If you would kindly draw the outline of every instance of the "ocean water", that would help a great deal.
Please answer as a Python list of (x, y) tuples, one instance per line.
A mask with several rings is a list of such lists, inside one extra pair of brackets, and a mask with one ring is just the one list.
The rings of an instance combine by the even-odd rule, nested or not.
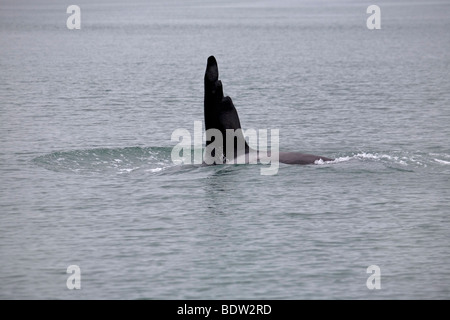
[[(369, 30), (366, 26), (368, 1), (138, 1), (0, 1), (0, 299), (450, 299), (450, 32), (449, 1), (376, 1), (381, 10), (381, 30)], [(310, 153), (336, 158), (335, 162), (306, 166), (281, 165), (277, 175), (261, 176), (261, 165), (187, 166), (173, 165), (171, 133), (179, 127), (193, 132), (194, 121), (203, 121), (203, 78), (208, 55), (216, 55), (225, 93), (232, 97), (244, 128), (280, 130), (280, 150)], [(66, 8), (73, 3), (81, 7), (81, 30), (68, 30)], [(81, 290), (68, 290), (68, 265), (78, 265), (81, 271)], [(381, 289), (368, 290), (368, 266), (379, 266)]]

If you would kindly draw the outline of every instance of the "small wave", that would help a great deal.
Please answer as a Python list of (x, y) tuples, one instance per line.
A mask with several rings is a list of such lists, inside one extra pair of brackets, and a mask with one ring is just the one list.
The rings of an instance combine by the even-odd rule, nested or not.
[(316, 160), (314, 163), (318, 165), (328, 164), (332, 164), (349, 161), (354, 158), (350, 156), (345, 156), (347, 157), (340, 157), (333, 159), (335, 160), (329, 161), (325, 161), (322, 159)]
[(438, 159), (434, 159), (435, 161), (441, 164), (448, 165), (450, 165), (450, 161), (447, 161)]
[(434, 156), (446, 158), (450, 159), (450, 154), (441, 153), (443, 154), (435, 153), (430, 153), (430, 156)]
[(73, 173), (80, 174), (103, 174), (107, 173), (114, 174), (129, 174), (138, 171), (153, 173), (159, 173), (173, 166), (171, 159), (171, 148), (155, 147), (144, 148), (138, 147), (129, 147), (125, 148), (98, 148), (55, 152), (37, 157), (32, 161), (36, 164), (52, 171)]
[(362, 152), (360, 153), (354, 154), (350, 156), (346, 156), (338, 157), (331, 161), (323, 161), (322, 159), (315, 161), (315, 164), (334, 164), (338, 163), (347, 162), (351, 160), (369, 160), (380, 161), (384, 160), (391, 161), (397, 163), (401, 165), (407, 165), (406, 157), (395, 156), (387, 154), (369, 153)]
[[(387, 167), (400, 170), (404, 169), (408, 171), (418, 168), (430, 168), (428, 167), (436, 168), (436, 164), (445, 165), (449, 165), (450, 163), (445, 154), (439, 154), (413, 153), (402, 151), (394, 151), (390, 152), (361, 152), (345, 155), (337, 156), (333, 161), (327, 161), (319, 160), (315, 162), (315, 164), (322, 165), (347, 163), (353, 161), (372, 162), (381, 164)], [(447, 159), (445, 161), (441, 158)]]

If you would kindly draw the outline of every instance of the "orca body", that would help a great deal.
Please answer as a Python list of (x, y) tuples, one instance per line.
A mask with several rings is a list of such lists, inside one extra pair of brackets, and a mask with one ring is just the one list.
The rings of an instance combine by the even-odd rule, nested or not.
[[(228, 96), (224, 97), (222, 83), (219, 79), (219, 74), (217, 62), (214, 56), (210, 56), (207, 61), (204, 83), (205, 92), (204, 99), (204, 107), (205, 129), (207, 133), (206, 146), (214, 142), (214, 139), (209, 140), (208, 133), (208, 129), (217, 129), (222, 135), (222, 137), (226, 137), (226, 130), (231, 129), (235, 130), (236, 134), (234, 138), (233, 150), (227, 150), (226, 138), (224, 138), (219, 152), (223, 152), (223, 156), (213, 154), (218, 150), (213, 150), (212, 156), (217, 156), (214, 164), (231, 163), (237, 163), (236, 159), (241, 159), (245, 157), (244, 163), (248, 163), (255, 159), (261, 160), (271, 152), (260, 152), (249, 147), (241, 130), (241, 125), (237, 111), (230, 97)], [(287, 164), (301, 164), (299, 165), (313, 164), (317, 161), (334, 161), (330, 158), (296, 152), (279, 152), (279, 162)]]

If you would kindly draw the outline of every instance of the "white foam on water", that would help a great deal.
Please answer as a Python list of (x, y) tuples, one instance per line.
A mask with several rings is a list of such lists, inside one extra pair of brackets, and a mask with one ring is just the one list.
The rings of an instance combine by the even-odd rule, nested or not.
[(373, 161), (387, 160), (395, 162), (401, 165), (408, 165), (406, 161), (403, 160), (408, 160), (408, 158), (404, 157), (401, 158), (401, 159), (397, 156), (392, 156), (387, 154), (367, 153), (363, 152), (361, 153), (355, 154), (351, 156), (338, 157), (331, 161), (325, 161), (321, 159), (315, 161), (315, 164), (321, 165), (324, 164), (333, 164), (345, 162), (352, 160), (375, 160)]
[(434, 159), (435, 161), (441, 164), (448, 165), (450, 165), (450, 161), (447, 161), (438, 159)]
[(313, 163), (320, 165), (327, 164), (332, 164), (349, 161), (349, 160), (354, 159), (354, 157), (348, 156), (344, 157), (340, 157), (333, 159), (335, 160), (329, 161), (325, 161), (322, 159), (317, 160)]
[(121, 169), (117, 172), (120, 174), (127, 173), (129, 173), (135, 170), (140, 169), (138, 167), (136, 168), (127, 168)]

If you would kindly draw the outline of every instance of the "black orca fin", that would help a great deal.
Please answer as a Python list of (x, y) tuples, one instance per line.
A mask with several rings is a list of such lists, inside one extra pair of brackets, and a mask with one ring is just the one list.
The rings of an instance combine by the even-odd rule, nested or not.
[[(204, 78), (205, 84), (204, 117), (205, 115), (205, 129), (218, 129), (222, 133), (223, 139), (223, 147), (224, 153), (227, 158), (231, 158), (231, 152), (226, 150), (226, 145), (227, 129), (233, 129), (236, 133), (234, 140), (234, 156), (241, 155), (244, 153), (248, 153), (250, 149), (243, 135), (239, 117), (236, 109), (230, 96), (224, 97), (223, 92), (223, 87), (222, 83), (219, 79), (219, 72), (217, 62), (214, 56), (210, 56), (207, 61), (207, 65)], [(243, 150), (237, 150), (238, 146), (245, 146), (239, 148)], [(208, 146), (211, 142), (207, 142)]]

